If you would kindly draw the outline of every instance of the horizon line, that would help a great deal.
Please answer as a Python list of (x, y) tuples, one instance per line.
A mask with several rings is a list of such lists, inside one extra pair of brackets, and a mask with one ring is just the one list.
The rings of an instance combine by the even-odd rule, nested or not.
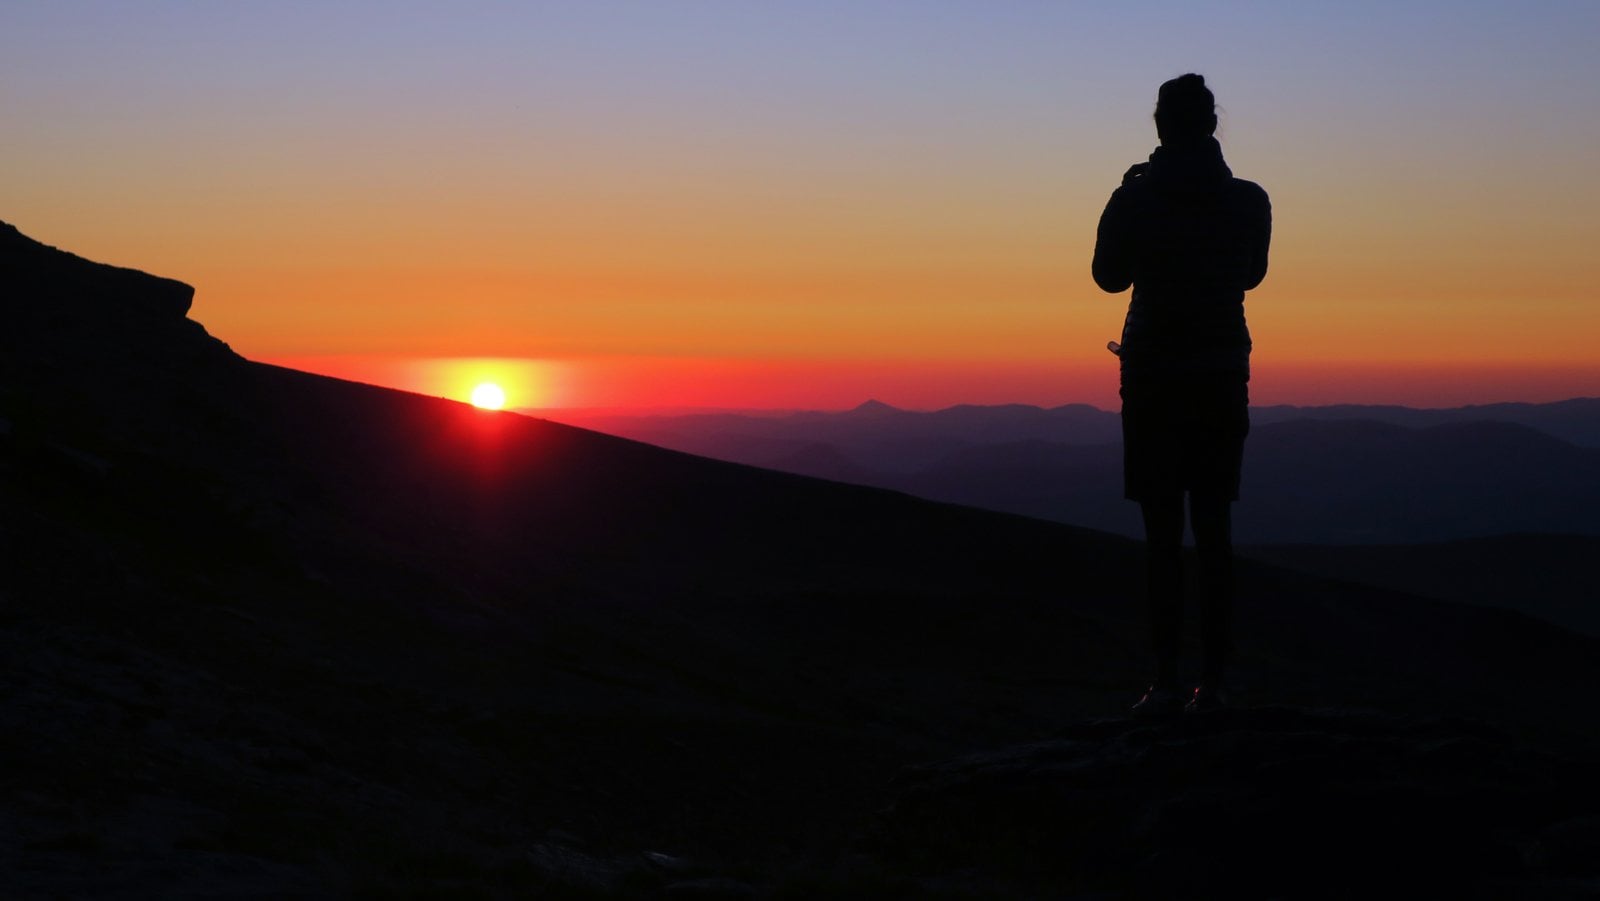
[[(636, 415), (647, 412), (656, 415), (706, 415), (729, 414), (760, 416), (773, 416), (799, 413), (838, 414), (857, 412), (864, 408), (903, 413), (930, 414), (965, 408), (987, 408), (1024, 407), (1046, 412), (1075, 407), (1085, 407), (1112, 415), (1119, 411), (1088, 402), (1071, 402), (1047, 406), (1023, 402), (991, 403), (959, 403), (933, 407), (898, 406), (870, 398), (858, 404), (846, 407), (745, 407), (720, 405), (670, 404), (539, 406), (508, 407), (505, 411), (525, 415), (541, 415), (557, 413), (592, 415)], [(1308, 410), (1338, 408), (1402, 409), (1419, 412), (1467, 410), (1490, 407), (1521, 406), (1529, 407), (1548, 406), (1587, 401), (1600, 402), (1600, 396), (1578, 395), (1553, 401), (1495, 401), (1444, 406), (1419, 406), (1397, 403), (1344, 402), (1324, 403), (1286, 403), (1250, 404), (1251, 409), (1301, 409)]]

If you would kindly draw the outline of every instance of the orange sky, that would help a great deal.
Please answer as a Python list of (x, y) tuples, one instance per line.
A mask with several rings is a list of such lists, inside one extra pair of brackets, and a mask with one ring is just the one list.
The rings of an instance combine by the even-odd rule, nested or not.
[[(1220, 98), (1224, 150), (1236, 173), (1262, 183), (1274, 200), (1272, 272), (1246, 303), (1256, 347), (1253, 395), (1258, 402), (1394, 402), (1429, 405), (1600, 395), (1600, 180), (1589, 173), (1600, 136), (1600, 67), (1585, 36), (1600, 33), (1600, 6), (1559, 4), (1523, 14), (1487, 6), (1420, 4), (1354, 14), (1318, 4), (1240, 15), (1175, 2), (1119, 11), (1058, 7), (867, 4), (846, 7), (706, 5), (389, 12), (384, 6), (170, 9), (41, 5), (16, 11), (0, 42), (0, 101), (16, 128), (0, 148), (0, 217), (49, 244), (194, 283), (194, 316), (247, 357), (458, 398), (479, 378), (505, 382), (511, 406), (847, 407), (872, 396), (907, 408), (997, 402), (1116, 404), (1116, 362), (1103, 348), (1118, 332), (1127, 297), (1101, 295), (1087, 277), (1096, 219), (1119, 174), (1154, 145), (1149, 113), (1158, 83), (1189, 68), (1206, 73)], [(1127, 33), (1144, 34), (1139, 55), (1124, 52)]]

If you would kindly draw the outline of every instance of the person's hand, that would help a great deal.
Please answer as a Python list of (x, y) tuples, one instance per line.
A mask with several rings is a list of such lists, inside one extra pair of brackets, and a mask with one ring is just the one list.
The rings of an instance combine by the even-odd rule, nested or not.
[(1141, 162), (1133, 165), (1125, 172), (1121, 184), (1126, 185), (1145, 174), (1148, 169), (1150, 164), (1147, 162)]

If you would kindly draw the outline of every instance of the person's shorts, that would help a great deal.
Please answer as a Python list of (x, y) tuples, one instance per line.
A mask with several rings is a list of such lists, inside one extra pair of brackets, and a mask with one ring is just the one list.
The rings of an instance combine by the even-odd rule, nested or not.
[(1124, 379), (1121, 391), (1125, 497), (1134, 500), (1168, 498), (1186, 491), (1198, 496), (1238, 500), (1244, 442), (1249, 430), (1247, 376), (1241, 373), (1207, 373), (1158, 378)]

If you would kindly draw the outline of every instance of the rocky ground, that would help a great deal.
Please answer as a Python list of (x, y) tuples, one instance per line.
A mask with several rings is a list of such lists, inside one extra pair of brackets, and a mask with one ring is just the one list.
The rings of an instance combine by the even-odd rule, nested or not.
[(1041, 893), (1131, 890), (1138, 897), (1207, 898), (1396, 897), (1588, 897), (1600, 891), (1600, 778), (1587, 755), (1550, 753), (1483, 723), (1449, 718), (1395, 716), (1372, 711), (1264, 706), (1214, 711), (1155, 724), (1120, 718), (1076, 723), (1056, 738), (906, 770), (873, 836), (883, 856), (942, 873), (930, 884), (957, 888), (1000, 873)]

